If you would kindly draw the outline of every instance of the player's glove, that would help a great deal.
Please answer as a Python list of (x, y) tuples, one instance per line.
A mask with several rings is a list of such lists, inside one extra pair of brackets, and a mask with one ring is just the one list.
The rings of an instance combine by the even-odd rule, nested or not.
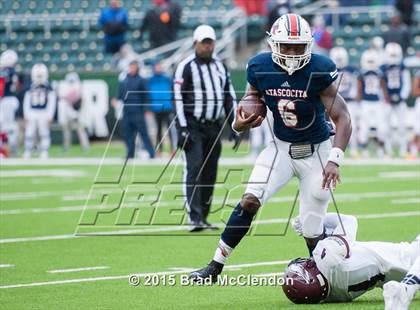
[(190, 149), (191, 145), (191, 139), (190, 134), (187, 128), (186, 127), (182, 127), (178, 129), (178, 137), (177, 146), (181, 149), (187, 150)]
[(236, 151), (238, 149), (241, 142), (241, 136), (232, 130), (229, 136), (229, 141), (233, 141), (234, 143), (232, 149)]

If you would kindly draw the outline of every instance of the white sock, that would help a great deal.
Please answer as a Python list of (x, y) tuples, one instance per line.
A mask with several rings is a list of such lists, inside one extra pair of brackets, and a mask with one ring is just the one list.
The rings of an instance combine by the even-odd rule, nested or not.
[(407, 285), (407, 291), (410, 297), (413, 298), (417, 291), (419, 290), (420, 286), (419, 280), (420, 278), (420, 257), (417, 257), (417, 258), (414, 263), (411, 267), (407, 274), (402, 281), (403, 283)]
[(213, 260), (224, 265), (231, 254), (233, 250), (234, 249), (230, 247), (220, 239), (218, 246), (215, 252)]

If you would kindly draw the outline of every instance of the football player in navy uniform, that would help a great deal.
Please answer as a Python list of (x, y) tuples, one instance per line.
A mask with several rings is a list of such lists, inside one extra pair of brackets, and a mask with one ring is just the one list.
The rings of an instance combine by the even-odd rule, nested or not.
[(376, 52), (372, 49), (368, 49), (362, 53), (361, 60), (361, 73), (359, 78), (358, 97), (361, 102), (359, 134), (359, 139), (362, 149), (362, 154), (365, 158), (369, 156), (368, 145), (369, 138), (371, 135), (371, 130), (375, 129), (375, 136), (378, 146), (377, 155), (382, 158), (386, 152), (389, 156), (391, 152), (391, 145), (389, 139), (387, 139), (387, 131), (386, 117), (389, 106), (386, 102), (388, 102), (387, 95), (383, 81), (383, 75), (380, 69), (380, 61)]
[(357, 149), (357, 131), (359, 116), (360, 104), (357, 100), (358, 94), (358, 81), (360, 73), (356, 67), (349, 65), (349, 57), (346, 49), (342, 47), (333, 47), (330, 52), (330, 57), (335, 63), (339, 72), (339, 76), (335, 82), (339, 92), (346, 102), (351, 118), (352, 127), (353, 129), (348, 146), (352, 157), (357, 157), (358, 154)]
[[(403, 52), (401, 46), (397, 43), (391, 42), (386, 45), (385, 50), (386, 55), (385, 62), (381, 67), (390, 105), (387, 116), (388, 132), (391, 133), (391, 124), (393, 123), (390, 118), (395, 117), (396, 119), (399, 146), (399, 153), (400, 157), (404, 157), (407, 155), (408, 143), (406, 118), (407, 106), (406, 102), (411, 90), (411, 78), (409, 70), (404, 67), (403, 60)], [(391, 134), (388, 135), (392, 138)]]
[[(302, 229), (310, 254), (323, 234), (323, 221), (329, 201), (330, 195), (329, 189), (333, 189), (340, 180), (339, 167), (342, 163), (345, 149), (351, 134), (351, 120), (343, 98), (338, 93), (334, 82), (338, 75), (335, 64), (327, 57), (311, 53), (313, 39), (310, 26), (301, 16), (294, 14), (287, 14), (280, 17), (272, 26), (268, 39), (272, 51), (259, 54), (250, 59), (247, 68), (247, 80), (249, 84), (246, 96), (255, 95), (261, 97), (272, 114), (275, 122), (272, 126), (275, 138), (258, 156), (243, 197), (231, 214), (220, 240), (213, 259), (205, 268), (192, 272), (190, 277), (197, 282), (207, 278), (217, 282), (217, 275), (221, 273), (224, 265), (233, 250), (247, 233), (258, 210), (270, 197), (282, 188), (296, 175), (299, 180), (300, 203), (299, 212), (302, 223)], [(232, 126), (235, 131), (241, 132), (260, 125), (263, 119), (260, 115), (252, 114), (243, 118), (241, 105), (237, 110), (236, 117)], [(325, 118), (325, 111), (336, 125), (336, 132), (333, 144), (330, 139), (330, 129)]]
[(413, 131), (414, 131), (414, 136), (410, 144), (410, 157), (415, 159), (417, 156), (420, 150), (420, 122), (416, 121), (420, 118), (420, 69), (419, 69), (414, 73), (412, 92), (413, 97), (415, 97), (415, 105), (413, 109), (413, 110), (415, 114), (415, 119)]
[(48, 152), (51, 140), (50, 137), (50, 125), (54, 117), (56, 106), (56, 95), (48, 82), (48, 69), (43, 63), (37, 63), (32, 67), (31, 74), (31, 79), (32, 83), (30, 89), (25, 93), (23, 106), (24, 110), (25, 128), (25, 149), (23, 157), (26, 158), (30, 158), (34, 145), (34, 140), (37, 131), (40, 141), (40, 146), (37, 148), (40, 152), (40, 158), (44, 159), (48, 158)]
[(19, 107), (19, 102), (17, 98), (17, 94), (19, 79), (15, 69), (15, 67), (18, 61), (18, 56), (14, 50), (5, 50), (0, 57), (0, 132), (7, 136), (8, 144), (10, 152), (13, 156), (17, 151), (17, 133), (18, 131), (16, 119), (16, 112)]

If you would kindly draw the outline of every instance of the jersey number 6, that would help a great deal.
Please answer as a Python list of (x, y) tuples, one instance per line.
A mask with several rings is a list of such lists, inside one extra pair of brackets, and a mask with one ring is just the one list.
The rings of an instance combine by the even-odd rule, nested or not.
[(286, 127), (295, 128), (298, 122), (297, 116), (295, 113), (295, 102), (288, 100), (284, 99), (280, 99), (278, 103), (278, 109), (281, 117)]

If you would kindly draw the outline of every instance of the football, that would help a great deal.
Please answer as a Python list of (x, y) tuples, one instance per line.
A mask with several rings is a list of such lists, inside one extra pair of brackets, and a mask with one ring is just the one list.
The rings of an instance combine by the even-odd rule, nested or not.
[(254, 95), (248, 95), (244, 97), (243, 97), (239, 103), (239, 106), (243, 107), (242, 108), (242, 117), (245, 118), (249, 117), (250, 115), (254, 113), (258, 116), (263, 116), (261, 117), (265, 118), (267, 113), (267, 109), (265, 103), (258, 96)]

